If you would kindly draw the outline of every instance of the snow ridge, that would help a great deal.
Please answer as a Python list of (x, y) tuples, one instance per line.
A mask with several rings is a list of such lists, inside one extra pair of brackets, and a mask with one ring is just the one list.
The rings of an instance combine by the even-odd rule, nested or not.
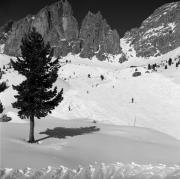
[(103, 163), (101, 164), (97, 164), (96, 162), (96, 164), (92, 166), (92, 165), (89, 166), (84, 168), (80, 167), (76, 170), (69, 169), (63, 166), (61, 166), (57, 168), (49, 166), (48, 168), (45, 168), (38, 171), (33, 170), (29, 168), (22, 170), (4, 169), (0, 169), (0, 175), (1, 179), (9, 178), (10, 179), (16, 179), (21, 178), (25, 179), (30, 178), (39, 178), (43, 179), (47, 178), (49, 179), (56, 178), (63, 179), (67, 178), (72, 179), (109, 179), (107, 178), (116, 179), (121, 179), (119, 178), (127, 179), (131, 178), (132, 179), (141, 179), (139, 178), (146, 179), (172, 179), (172, 178), (176, 179), (180, 178), (180, 165), (168, 166), (160, 164), (155, 166), (151, 164), (147, 165), (140, 165), (133, 163), (125, 165), (126, 164), (118, 163), (107, 165)]

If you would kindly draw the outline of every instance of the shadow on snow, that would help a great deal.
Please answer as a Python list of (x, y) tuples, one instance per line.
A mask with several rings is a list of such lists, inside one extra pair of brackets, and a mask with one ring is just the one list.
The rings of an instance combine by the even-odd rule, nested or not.
[(50, 138), (58, 138), (60, 139), (65, 138), (69, 136), (72, 137), (80, 135), (87, 134), (95, 132), (100, 131), (100, 128), (98, 128), (95, 126), (90, 126), (92, 127), (87, 127), (73, 128), (57, 127), (53, 129), (47, 129), (46, 131), (38, 133), (40, 134), (44, 134), (48, 136), (41, 138), (35, 141), (37, 142)]

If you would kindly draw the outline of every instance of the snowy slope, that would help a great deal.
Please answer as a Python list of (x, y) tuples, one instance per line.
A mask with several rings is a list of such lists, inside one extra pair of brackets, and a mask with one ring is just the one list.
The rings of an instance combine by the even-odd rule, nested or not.
[(163, 55), (157, 56), (145, 57), (147, 58), (143, 57), (137, 57), (137, 55), (133, 45), (130, 42), (131, 39), (127, 38), (123, 38), (121, 39), (120, 40), (120, 45), (122, 49), (122, 51), (128, 59), (129, 62), (130, 60), (132, 64), (133, 63), (146, 64), (150, 62), (148, 61), (153, 62), (159, 62), (163, 60), (164, 62), (164, 60), (168, 60), (170, 58), (174, 58), (180, 55), (180, 47), (177, 48)]
[[(151, 129), (135, 127), (113, 125), (100, 123), (94, 124), (90, 121), (82, 119), (64, 120), (49, 116), (45, 119), (35, 121), (35, 138), (39, 140), (38, 144), (31, 144), (27, 143), (29, 127), (29, 123), (0, 123), (0, 168), (24, 169), (28, 167), (37, 170), (49, 166), (57, 167), (62, 165), (67, 167), (70, 169), (77, 169), (80, 164), (83, 168), (97, 162), (99, 164), (103, 162), (108, 165), (113, 163), (120, 162), (127, 164), (132, 162), (140, 164), (140, 168), (151, 163), (153, 167), (162, 163), (163, 164), (169, 166), (179, 165), (180, 147), (180, 142), (174, 138), (163, 133)], [(101, 130), (96, 131), (92, 130), (92, 126), (95, 126)], [(85, 133), (90, 130), (90, 133)], [(166, 171), (164, 167), (163, 171)]]
[[(117, 65), (104, 63), (99, 64), (96, 60), (92, 61), (86, 60), (81, 61), (75, 58), (74, 60), (69, 57), (71, 59), (71, 63), (64, 66), (60, 69), (59, 76), (63, 78), (66, 78), (71, 87), (65, 95), (65, 99), (61, 105), (54, 111), (53, 116), (56, 117), (62, 117), (65, 119), (84, 118), (122, 125), (128, 125), (133, 126), (135, 121), (137, 126), (147, 127), (162, 131), (175, 137), (180, 138), (179, 128), (180, 124), (179, 118), (180, 112), (179, 108), (180, 102), (180, 83), (173, 80), (177, 79), (180, 74), (179, 70), (174, 68), (169, 73), (169, 75), (162, 73), (144, 73), (147, 71), (142, 66), (137, 69), (142, 72), (142, 76), (137, 78), (131, 77), (135, 69), (127, 67), (137, 64), (141, 66), (150, 63), (156, 62), (168, 59), (170, 57), (175, 57), (178, 55), (179, 49), (176, 50), (157, 59), (146, 60), (138, 59), (131, 60), (121, 65)], [(101, 73), (105, 77), (105, 81), (100, 79)], [(175, 77), (170, 77), (172, 72), (176, 72)], [(135, 104), (131, 104), (131, 98), (134, 98)], [(89, 73), (92, 78), (87, 78)]]
[[(160, 63), (162, 60), (166, 60), (170, 57), (174, 58), (174, 57), (178, 56), (180, 49), (177, 49), (161, 57), (152, 59), (131, 59), (123, 64), (115, 63), (101, 62), (94, 58), (92, 60), (86, 59), (82, 59), (77, 55), (69, 55), (63, 59), (61, 61), (62, 66), (59, 71), (59, 78), (57, 82), (58, 88), (60, 90), (62, 86), (65, 89), (64, 100), (52, 113), (53, 117), (64, 119), (77, 119), (81, 118), (99, 121), (112, 124), (133, 126), (133, 125), (155, 129), (173, 136), (180, 139), (180, 129), (179, 131), (180, 122), (179, 118), (180, 114), (179, 105), (180, 107), (180, 84), (177, 79), (180, 74), (179, 69), (174, 68), (165, 73), (164, 72), (152, 73), (146, 73), (146, 69), (142, 66), (147, 66), (148, 63), (152, 63), (155, 61)], [(18, 75), (16, 71), (10, 70), (3, 76), (4, 80), (10, 81), (8, 83), (10, 87), (4, 92), (0, 96), (1, 99), (6, 108), (6, 112), (11, 112), (15, 110), (11, 108), (11, 104), (15, 99), (12, 97), (17, 93), (12, 89), (11, 84), (17, 84), (23, 80), (23, 77)], [(133, 65), (139, 66), (138, 70), (142, 72), (142, 76), (135, 78), (131, 76), (136, 68), (128, 68)], [(9, 57), (0, 55), (1, 66), (8, 62)], [(131, 103), (131, 98), (134, 98), (135, 103)], [(100, 75), (103, 75), (105, 79), (101, 80)], [(69, 64), (64, 62), (69, 59)], [(172, 73), (176, 75), (171, 76)], [(90, 79), (88, 76), (90, 73)]]
[[(3, 77), (2, 81), (7, 81), (9, 88), (0, 94), (0, 98), (4, 105), (6, 114), (12, 118), (12, 121), (8, 123), (0, 123), (0, 168), (0, 178), (39, 178), (52, 178), (56, 176), (60, 178), (100, 178), (159, 178), (180, 178), (179, 158), (180, 144), (178, 139), (180, 139), (180, 130), (179, 132), (180, 121), (178, 117), (180, 116), (180, 69), (173, 66), (165, 70), (161, 68), (156, 72), (151, 72), (147, 73), (147, 64), (156, 62), (161, 63), (171, 57), (174, 58), (179, 55), (179, 48), (157, 59), (131, 59), (123, 64), (115, 63), (101, 62), (94, 58), (92, 60), (86, 59), (81, 59), (78, 55), (74, 56), (70, 54), (61, 60), (61, 67), (59, 71), (59, 77), (56, 83), (58, 90), (64, 88), (64, 100), (53, 112), (46, 120), (36, 120), (35, 131), (35, 135), (36, 139), (47, 139), (39, 142), (39, 145), (33, 145), (26, 143), (28, 137), (29, 125), (28, 121), (19, 119), (17, 115), (17, 110), (12, 108), (11, 103), (15, 101), (14, 95), (17, 93), (12, 88), (12, 84), (18, 84), (25, 79), (12, 69), (7, 69), (6, 73)], [(101, 130), (87, 134), (70, 134), (75, 130), (81, 131), (83, 127), (95, 126), (95, 125)], [(6, 66), (7, 68), (11, 57), (0, 55), (0, 67)], [(46, 130), (54, 131), (59, 130), (59, 133), (65, 133), (63, 137), (47, 136)], [(132, 76), (136, 69), (143, 74), (136, 78)], [(38, 170), (41, 168), (49, 166), (55, 166)], [(98, 122), (96, 124), (92, 123), (93, 119)], [(99, 78), (102, 74), (104, 79)], [(131, 102), (132, 98), (134, 98), (134, 103)], [(77, 169), (78, 165), (83, 166)], [(17, 169), (23, 168), (23, 170), (14, 170)], [(107, 164), (100, 164), (103, 162)]]

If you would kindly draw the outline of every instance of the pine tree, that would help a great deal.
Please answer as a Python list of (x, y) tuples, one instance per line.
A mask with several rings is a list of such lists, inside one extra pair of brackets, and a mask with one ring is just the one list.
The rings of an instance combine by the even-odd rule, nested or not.
[(18, 100), (12, 104), (14, 108), (20, 109), (19, 110), (18, 114), (22, 119), (27, 118), (31, 121), (30, 122), (29, 143), (35, 143), (34, 134), (34, 126), (35, 124), (34, 119), (35, 117), (39, 119), (48, 115), (63, 99), (62, 95), (63, 93), (63, 89), (59, 92), (57, 92), (57, 87), (53, 87), (54, 82), (58, 79), (58, 72), (59, 64), (58, 59), (54, 60), (52, 59), (53, 55), (53, 51), (49, 44), (45, 44), (42, 35), (37, 32), (34, 27), (22, 40), (22, 45), (20, 46), (22, 55), (22, 58), (17, 58), (16, 61), (11, 60), (11, 63), (14, 69), (18, 71), (22, 75), (26, 76), (26, 80), (19, 85), (12, 87), (19, 93), (14, 97)]
[[(0, 85), (0, 93), (4, 91), (7, 87), (6, 83), (5, 82), (1, 82)], [(3, 111), (3, 106), (1, 102), (0, 103), (0, 115)], [(0, 80), (2, 77), (2, 73), (3, 73), (0, 69)]]

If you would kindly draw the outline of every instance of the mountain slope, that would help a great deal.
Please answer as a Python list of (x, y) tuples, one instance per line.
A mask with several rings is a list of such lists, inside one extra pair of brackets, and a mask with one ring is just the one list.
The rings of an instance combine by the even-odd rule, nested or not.
[[(139, 62), (137, 69), (142, 75), (138, 77), (132, 77), (137, 68), (129, 68), (133, 65), (137, 65), (137, 61), (131, 60), (121, 64), (116, 63), (101, 62), (94, 58), (90, 61), (87, 59), (83, 59), (77, 55), (75, 56), (70, 54), (62, 59), (61, 60), (61, 64), (62, 66), (59, 71), (59, 77), (57, 83), (59, 91), (62, 87), (65, 89), (64, 100), (52, 113), (53, 117), (65, 119), (74, 119), (85, 118), (91, 120), (95, 120), (107, 123), (122, 125), (137, 126), (151, 128), (161, 131), (180, 139), (180, 134), (179, 127), (180, 123), (179, 119), (180, 113), (179, 109), (180, 101), (180, 82), (178, 78), (180, 74), (179, 67), (176, 68), (175, 63), (165, 71), (164, 66), (160, 67), (157, 72), (147, 71), (148, 60), (145, 64)], [(2, 101), (6, 108), (6, 112), (13, 111), (11, 104), (14, 100), (15, 91), (13, 91), (11, 85), (4, 93), (0, 94)], [(11, 69), (9, 69), (3, 78), (9, 80), (9, 85), (19, 82), (24, 79)], [(178, 57), (177, 53), (178, 49), (173, 54)], [(1, 60), (5, 61), (9, 59), (3, 60), (4, 56), (1, 56)], [(163, 63), (159, 58), (159, 64)], [(134, 98), (134, 103), (132, 103), (132, 98)], [(103, 74), (104, 79), (100, 78)], [(65, 63), (68, 58), (69, 62)], [(168, 53), (166, 58), (169, 58)]]
[(115, 30), (111, 30), (110, 26), (108, 25), (106, 21), (102, 16), (100, 12), (99, 11), (96, 15), (90, 12), (89, 11), (87, 15), (84, 19), (81, 26), (80, 33), (79, 37), (81, 41), (81, 46), (82, 50), (81, 51), (80, 56), (86, 58), (92, 58), (93, 56), (97, 56), (99, 60), (107, 59), (109, 54), (115, 55), (120, 53), (121, 51), (119, 43), (119, 35), (117, 31)]
[(65, 55), (71, 51), (75, 48), (76, 42), (78, 39), (78, 24), (76, 20), (73, 15), (72, 9), (68, 1), (62, 2), (64, 1), (59, 1), (55, 3), (40, 10), (37, 15), (29, 15), (22, 19), (18, 21), (13, 23), (12, 30), (10, 30), (5, 46), (4, 53), (7, 54), (15, 56), (20, 55), (21, 55), (20, 49), (21, 39), (23, 38), (24, 34), (28, 32), (33, 27), (35, 27), (37, 31), (41, 33), (44, 38), (45, 42), (50, 42), (51, 46), (53, 46), (55, 50), (55, 54), (58, 56), (59, 55)]
[[(91, 60), (82, 58), (77, 55), (70, 54), (66, 57), (60, 60), (62, 66), (59, 71), (59, 77), (56, 83), (58, 90), (64, 87), (64, 101), (55, 109), (51, 115), (41, 120), (36, 120), (36, 124), (35, 137), (41, 141), (34, 145), (24, 142), (28, 137), (29, 124), (28, 121), (19, 119), (17, 115), (17, 110), (12, 108), (11, 103), (15, 100), (14, 96), (16, 93), (12, 88), (12, 84), (19, 84), (24, 78), (12, 69), (7, 69), (5, 74), (2, 80), (7, 80), (9, 87), (6, 91), (0, 94), (0, 98), (5, 108), (5, 113), (14, 119), (8, 123), (0, 123), (1, 132), (0, 135), (1, 143), (0, 147), (2, 164), (0, 162), (0, 167), (17, 168), (22, 168), (29, 167), (38, 169), (49, 165), (54, 166), (58, 166), (63, 165), (70, 168), (76, 168), (80, 164), (84, 167), (97, 161), (94, 177), (102, 178), (111, 175), (128, 177), (143, 177), (143, 179), (151, 177), (156, 178), (179, 177), (179, 166), (173, 164), (178, 164), (179, 160), (180, 142), (179, 144), (180, 135), (179, 128), (180, 124), (179, 117), (180, 113), (179, 109), (180, 101), (180, 71), (178, 66), (176, 69), (174, 61), (178, 58), (178, 54), (179, 49), (163, 56), (165, 60), (171, 56), (174, 63), (165, 70), (163, 66), (157, 68), (157, 72), (147, 69), (148, 60), (137, 61), (132, 60), (121, 64), (102, 62), (94, 58)], [(36, 172), (32, 169), (18, 170), (6, 169), (0, 170), (0, 177), (3, 176), (11, 178), (18, 178), (29, 175), (42, 176), (50, 178), (57, 175), (62, 178), (72, 176), (72, 170), (68, 169), (67, 172), (61, 173), (63, 166), (56, 174), (56, 169), (49, 167), (48, 170), (44, 169)], [(76, 132), (83, 130), (89, 126), (96, 126), (101, 130), (87, 134)], [(7, 64), (12, 57), (0, 55), (0, 68), (4, 65), (8, 68)], [(109, 166), (117, 161), (128, 163), (134, 162), (141, 164), (147, 164), (151, 163), (151, 165), (138, 165), (133, 163), (127, 165), (119, 164), (113, 164), (114, 167), (110, 167), (110, 174), (105, 173), (109, 171)], [(86, 172), (82, 168), (76, 172), (74, 171), (73, 176), (85, 178)], [(133, 77), (134, 72), (142, 72), (139, 77)], [(103, 163), (103, 166), (98, 165), (102, 162), (107, 163), (107, 169)], [(137, 63), (139, 67), (130, 67)], [(156, 60), (161, 64), (161, 58)], [(132, 104), (132, 97), (135, 99)], [(12, 160), (15, 156), (17, 160)]]
[[(109, 54), (115, 55), (120, 53), (119, 38), (119, 33), (115, 30), (111, 30), (110, 26), (107, 23), (99, 13), (95, 14), (89, 12), (86, 17), (85, 17), (81, 26), (81, 28), (76, 19), (73, 15), (73, 11), (69, 2), (66, 0), (64, 1), (58, 1), (55, 3), (42, 9), (35, 15), (29, 15), (22, 19), (18, 21), (13, 23), (11, 28), (9, 28), (8, 35), (6, 35), (6, 40), (0, 33), (0, 44), (5, 44), (4, 53), (8, 55), (15, 56), (20, 56), (21, 54), (20, 48), (21, 40), (26, 33), (34, 27), (35, 27), (38, 32), (41, 33), (45, 41), (50, 43), (54, 50), (56, 56), (66, 56), (70, 52), (75, 54), (80, 53), (82, 57), (86, 58), (86, 57), (90, 58), (94, 56), (98, 56), (100, 60), (105, 60)], [(3, 31), (2, 34), (7, 34), (7, 32)]]
[(136, 28), (131, 30), (132, 31), (127, 32), (121, 41), (121, 46), (123, 50), (127, 57), (146, 57), (159, 56), (168, 52), (175, 49), (180, 46), (180, 35), (179, 31), (180, 27), (180, 21), (179, 17), (180, 13), (180, 2), (174, 2), (172, 3), (166, 4), (155, 10), (153, 14), (146, 19), (142, 24), (140, 28)]
[(54, 47), (56, 56), (65, 56), (70, 52), (74, 54), (80, 53), (81, 57), (86, 58), (91, 58), (95, 56), (100, 60), (109, 59), (109, 55), (119, 55), (119, 62), (123, 62), (130, 58), (141, 57), (147, 58), (159, 56), (175, 49), (180, 46), (180, 35), (179, 31), (180, 27), (180, 21), (179, 17), (180, 11), (180, 2), (175, 2), (163, 5), (156, 10), (145, 20), (144, 20), (139, 28), (135, 28), (126, 33), (123, 38), (120, 39), (118, 32), (116, 30), (112, 30), (106, 21), (99, 12), (95, 14), (88, 12), (86, 16), (83, 20), (82, 24), (79, 24), (73, 15), (73, 12), (71, 6), (67, 0), (65, 1), (59, 1), (40, 10), (37, 15), (30, 15), (14, 23), (11, 22), (1, 28), (0, 33), (0, 43), (5, 44), (4, 53), (6, 54), (15, 56), (20, 55), (20, 43), (23, 36), (26, 33), (34, 26), (43, 36), (46, 42), (49, 41), (52, 46)]

